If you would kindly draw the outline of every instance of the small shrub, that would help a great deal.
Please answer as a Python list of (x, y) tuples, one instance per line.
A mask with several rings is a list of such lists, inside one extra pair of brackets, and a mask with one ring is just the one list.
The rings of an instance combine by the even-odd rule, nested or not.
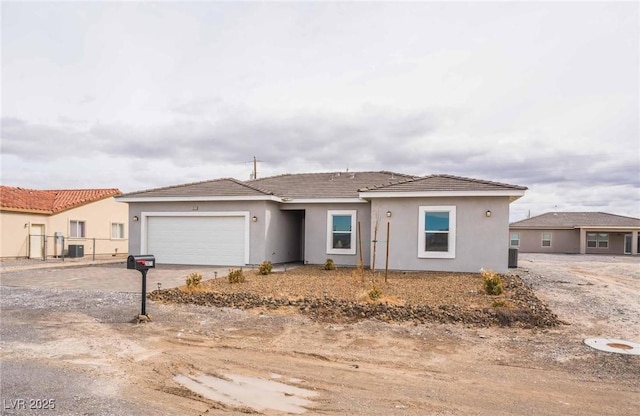
[(258, 270), (259, 274), (262, 275), (267, 275), (271, 273), (273, 268), (273, 265), (271, 261), (267, 261), (265, 260), (259, 265)]
[(324, 265), (324, 269), (327, 270), (335, 270), (336, 268), (334, 261), (332, 259), (328, 258), (325, 263)]
[(507, 303), (503, 300), (497, 299), (492, 302), (492, 307), (495, 308), (502, 308), (507, 307)]
[(371, 289), (368, 293), (369, 298), (372, 300), (376, 300), (382, 297), (382, 291), (374, 284)]
[(489, 295), (499, 295), (503, 293), (503, 288), (502, 281), (499, 275), (491, 270), (487, 270), (481, 269), (481, 276), (483, 277), (484, 283), (485, 292)]
[(238, 283), (242, 283), (246, 280), (245, 279), (242, 267), (239, 269), (230, 269), (229, 272), (228, 276), (228, 280), (230, 284)]
[(200, 273), (194, 272), (193, 272), (187, 276), (186, 280), (186, 284), (188, 288), (194, 288), (199, 287), (203, 277)]

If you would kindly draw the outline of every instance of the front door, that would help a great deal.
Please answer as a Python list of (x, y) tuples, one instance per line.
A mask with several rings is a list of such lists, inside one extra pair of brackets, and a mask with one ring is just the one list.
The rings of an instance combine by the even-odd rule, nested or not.
[(631, 254), (632, 250), (632, 235), (630, 234), (626, 234), (624, 237), (624, 253), (627, 254)]
[(29, 258), (35, 258), (42, 259), (44, 256), (45, 232), (45, 228), (44, 224), (31, 224), (29, 240)]

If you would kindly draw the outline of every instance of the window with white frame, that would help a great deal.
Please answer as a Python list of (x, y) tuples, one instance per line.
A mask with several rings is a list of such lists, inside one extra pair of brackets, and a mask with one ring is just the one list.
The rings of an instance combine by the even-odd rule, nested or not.
[(519, 247), (520, 240), (519, 233), (520, 232), (511, 232), (510, 235), (510, 246), (513, 247)]
[(551, 247), (552, 233), (550, 232), (543, 232), (542, 235), (542, 243), (541, 241), (542, 247)]
[(456, 206), (419, 206), (419, 213), (418, 242), (418, 257), (423, 258), (455, 258), (456, 236)]
[(327, 214), (327, 254), (356, 254), (356, 226), (356, 210), (329, 210)]
[(587, 233), (587, 248), (609, 248), (609, 237), (608, 233)]
[(70, 223), (70, 227), (69, 236), (72, 238), (84, 238), (85, 236), (85, 221), (71, 220)]
[(111, 223), (111, 239), (124, 239), (124, 223)]

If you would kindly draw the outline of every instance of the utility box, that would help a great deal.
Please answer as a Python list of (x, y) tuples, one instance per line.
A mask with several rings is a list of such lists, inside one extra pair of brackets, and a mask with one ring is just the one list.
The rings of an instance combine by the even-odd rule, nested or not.
[(84, 245), (69, 245), (68, 248), (68, 257), (73, 258), (85, 257), (84, 256)]
[(129, 255), (127, 259), (127, 269), (139, 270), (140, 271), (145, 271), (151, 268), (155, 268), (155, 257), (152, 255)]
[(518, 249), (516, 248), (510, 248), (509, 250), (508, 263), (508, 268), (517, 268), (518, 266)]

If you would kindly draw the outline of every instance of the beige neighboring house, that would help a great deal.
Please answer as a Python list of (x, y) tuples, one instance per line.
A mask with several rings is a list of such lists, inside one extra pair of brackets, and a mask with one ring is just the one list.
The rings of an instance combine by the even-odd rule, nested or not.
[(114, 197), (122, 194), (118, 189), (89, 189), (43, 190), (26, 189), (17, 187), (0, 186), (0, 258), (41, 258), (67, 256), (72, 257), (125, 255), (128, 248), (128, 205), (117, 201)]
[(640, 251), (640, 219), (600, 212), (551, 212), (512, 223), (509, 227), (510, 235), (510, 248), (518, 248), (520, 252), (534, 253), (557, 253), (580, 254), (638, 255)]

